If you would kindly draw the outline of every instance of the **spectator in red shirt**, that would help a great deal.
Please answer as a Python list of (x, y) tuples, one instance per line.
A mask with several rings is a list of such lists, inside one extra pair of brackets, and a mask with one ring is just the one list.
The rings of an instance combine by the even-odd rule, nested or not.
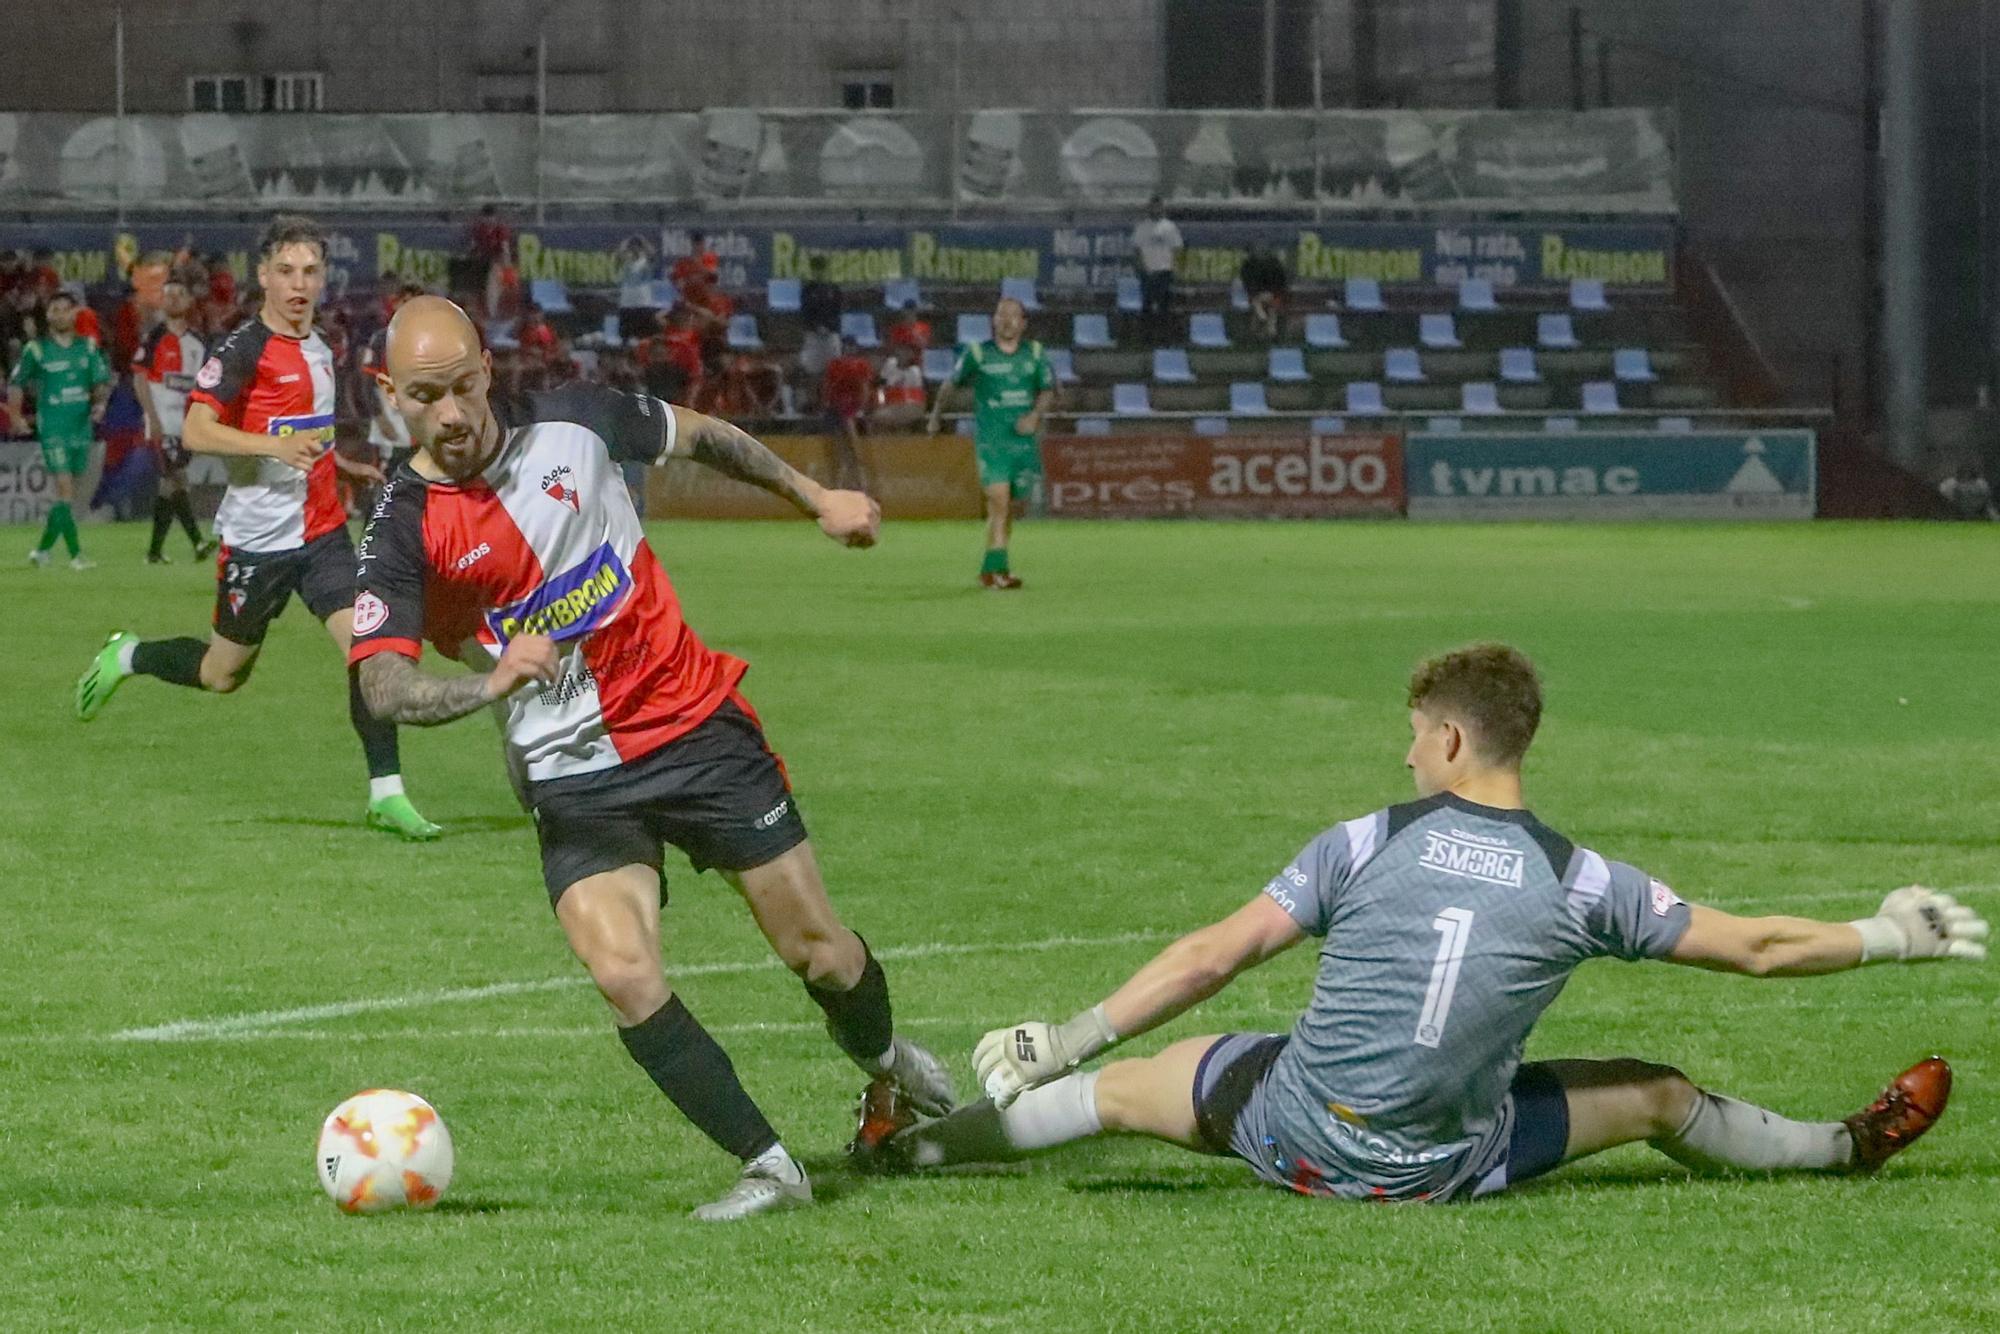
[(688, 406), (701, 393), (704, 374), (699, 331), (695, 329), (689, 308), (679, 305), (660, 317), (660, 332), (633, 347), (633, 364), (649, 392), (666, 401)]
[(496, 318), (499, 313), (504, 271), (511, 267), (513, 240), (512, 230), (499, 216), (496, 204), (488, 203), (482, 207), (479, 215), (467, 229), (467, 257), (475, 271), (474, 277), (484, 296), (487, 318)]
[(525, 362), (547, 368), (560, 357), (559, 341), (552, 327), (547, 324), (539, 305), (529, 302), (524, 304), (523, 311), (515, 336)]
[(906, 362), (920, 364), (924, 353), (931, 346), (932, 336), (931, 325), (919, 316), (914, 304), (908, 304), (899, 311), (886, 334), (886, 340), (891, 347), (902, 350)]
[(61, 280), (55, 265), (54, 252), (45, 246), (35, 250), (29, 276), (30, 285), (34, 288), (39, 301), (45, 304), (61, 286)]
[(690, 281), (703, 280), (710, 284), (719, 283), (719, 255), (709, 247), (704, 232), (694, 231), (690, 233), (691, 252), (675, 261), (669, 275), (677, 287), (685, 287)]
[(859, 459), (858, 444), (862, 418), (872, 405), (875, 388), (875, 370), (871, 363), (857, 351), (850, 340), (842, 339), (839, 353), (827, 363), (822, 379), (821, 399), (832, 439), (836, 485), (839, 489), (867, 490), (866, 481)]

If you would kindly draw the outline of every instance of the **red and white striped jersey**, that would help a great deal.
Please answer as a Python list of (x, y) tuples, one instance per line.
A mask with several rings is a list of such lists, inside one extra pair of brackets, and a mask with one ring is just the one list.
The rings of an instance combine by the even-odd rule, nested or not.
[(659, 462), (672, 448), (677, 434), (672, 410), (659, 399), (579, 384), (533, 397), (532, 421), (508, 428), (501, 449), (479, 478), (463, 484), (427, 480), (406, 465), (397, 471), (377, 504), (361, 545), (352, 662), (386, 651), (419, 658), (425, 638), (450, 654), (472, 639), (495, 661), (515, 633), (546, 633), (561, 651), (561, 672), (554, 684), (520, 690), (507, 701), (505, 732), (512, 762), (532, 783), (603, 770), (641, 758), (696, 727), (721, 705), (747, 670), (745, 662), (707, 648), (684, 622), (673, 587), (648, 544), (620, 474), (619, 461)]
[(201, 339), (191, 330), (175, 333), (163, 322), (146, 340), (134, 358), (133, 371), (148, 382), (151, 402), (164, 436), (179, 437), (182, 431), (187, 401), (195, 382), (196, 369), (203, 364), (205, 354)]
[(317, 433), (326, 450), (304, 473), (272, 458), (232, 456), (226, 460), (230, 484), (216, 516), (216, 533), (225, 546), (241, 551), (265, 552), (296, 549), (345, 523), (333, 457), (335, 426), (335, 373), (331, 351), (316, 329), (301, 339), (275, 332), (260, 318), (252, 318), (227, 335), (197, 372), (189, 402), (211, 405), (224, 425), (255, 434)]

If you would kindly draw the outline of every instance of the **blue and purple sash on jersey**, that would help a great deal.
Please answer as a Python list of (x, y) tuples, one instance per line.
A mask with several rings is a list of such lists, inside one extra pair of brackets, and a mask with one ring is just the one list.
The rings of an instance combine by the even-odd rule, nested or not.
[(583, 561), (546, 582), (526, 598), (511, 605), (486, 612), (486, 626), (502, 648), (516, 635), (526, 633), (544, 634), (559, 642), (582, 638), (609, 620), (634, 585), (626, 566), (610, 543), (604, 544)]

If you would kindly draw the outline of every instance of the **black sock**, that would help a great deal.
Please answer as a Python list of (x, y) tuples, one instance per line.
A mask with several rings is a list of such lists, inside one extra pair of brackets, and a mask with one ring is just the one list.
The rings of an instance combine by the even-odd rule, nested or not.
[(348, 670), (350, 714), (352, 726), (361, 740), (370, 778), (385, 777), (400, 773), (399, 743), (395, 724), (375, 718), (369, 711), (361, 692), (358, 668), (351, 665)]
[(871, 1067), (890, 1049), (893, 1033), (891, 1006), (885, 974), (863, 939), (865, 963), (861, 976), (853, 987), (843, 992), (807, 984), (806, 993), (826, 1014), (830, 1031), (837, 1045), (858, 1064)]
[(157, 557), (163, 555), (163, 544), (173, 518), (173, 509), (171, 500), (165, 494), (156, 496), (153, 509), (153, 523), (148, 556)]
[(719, 1146), (746, 1162), (778, 1144), (777, 1134), (741, 1084), (726, 1053), (675, 994), (649, 1018), (618, 1031), (629, 1053), (688, 1120)]
[(187, 637), (166, 640), (142, 642), (135, 647), (132, 657), (132, 668), (135, 674), (147, 675), (175, 684), (201, 689), (200, 665), (208, 646), (200, 639)]
[(198, 547), (202, 544), (203, 538), (191, 506), (189, 494), (184, 490), (172, 497), (173, 511), (187, 535), (191, 543)]

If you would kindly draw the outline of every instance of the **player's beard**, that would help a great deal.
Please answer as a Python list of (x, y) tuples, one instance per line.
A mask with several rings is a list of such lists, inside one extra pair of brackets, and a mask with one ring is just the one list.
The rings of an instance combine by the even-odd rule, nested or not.
[(443, 435), (431, 442), (430, 451), (440, 470), (457, 482), (467, 481), (481, 474), (497, 452), (499, 431), (490, 411), (481, 422), (449, 435)]

